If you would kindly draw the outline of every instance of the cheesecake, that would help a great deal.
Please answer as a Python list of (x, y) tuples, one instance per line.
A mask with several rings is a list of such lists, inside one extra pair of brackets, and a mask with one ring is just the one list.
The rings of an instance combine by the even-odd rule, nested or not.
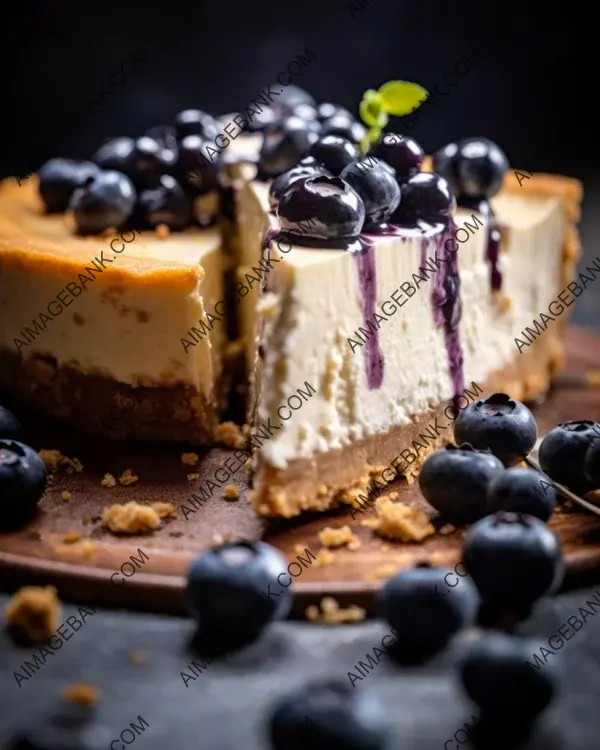
[(200, 110), (184, 110), (171, 126), (157, 126), (138, 139), (119, 137), (104, 144), (88, 163), (55, 158), (22, 184), (10, 179), (0, 185), (0, 387), (18, 399), (91, 434), (123, 439), (184, 441), (205, 446), (220, 441), (233, 387), (246, 396), (246, 436), (253, 455), (253, 508), (258, 515), (288, 517), (351, 503), (378, 477), (405, 476), (409, 482), (428, 453), (446, 441), (452, 415), (483, 392), (503, 391), (518, 399), (532, 399), (548, 390), (552, 373), (562, 366), (564, 315), (525, 349), (515, 342), (521, 331), (572, 281), (579, 248), (576, 231), (582, 187), (575, 179), (513, 171), (501, 150), (487, 139), (463, 139), (427, 158), (417, 141), (390, 132), (372, 137), (343, 109), (295, 92), (261, 131), (243, 132), (217, 153), (214, 146), (218, 123)]

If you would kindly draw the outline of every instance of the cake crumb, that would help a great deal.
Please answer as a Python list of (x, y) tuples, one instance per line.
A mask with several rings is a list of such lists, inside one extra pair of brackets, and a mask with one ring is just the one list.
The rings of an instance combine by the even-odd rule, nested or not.
[(160, 517), (158, 513), (154, 508), (131, 501), (122, 505), (116, 504), (104, 509), (102, 520), (102, 525), (108, 528), (112, 533), (119, 534), (132, 534), (148, 532), (157, 528), (160, 524)]
[(197, 480), (200, 476), (200, 474), (198, 473), (189, 473), (191, 474), (187, 474), (187, 479), (188, 481), (192, 481)]
[(112, 487), (116, 486), (116, 481), (115, 477), (111, 474), (110, 473), (106, 473), (100, 483), (102, 485), (100, 486), (108, 487)]
[(136, 475), (132, 474), (131, 469), (126, 469), (119, 478), (120, 485), (128, 486), (137, 483), (140, 478)]
[(80, 550), (85, 557), (89, 557), (97, 550), (97, 545), (90, 539), (83, 539)]
[(162, 240), (167, 239), (170, 235), (170, 229), (168, 225), (163, 223), (159, 223), (161, 224), (157, 224), (154, 231), (157, 238)]
[(65, 490), (66, 491), (62, 491), (60, 497), (62, 501), (66, 502), (70, 501), (72, 496), (70, 492)]
[(585, 378), (589, 386), (594, 387), (600, 387), (600, 370), (586, 370), (585, 373)]
[(62, 454), (59, 450), (53, 449), (43, 449), (38, 452), (49, 474), (54, 474), (63, 469), (67, 474), (76, 473), (80, 473), (84, 468), (78, 458), (70, 458)]
[(353, 533), (348, 525), (337, 528), (327, 527), (319, 533), (319, 540), (326, 548), (335, 548), (347, 545), (349, 550), (354, 550), (359, 548), (361, 544), (360, 539)]
[(227, 421), (218, 425), (215, 431), (215, 440), (230, 448), (241, 449), (246, 446), (246, 441), (243, 435), (242, 431), (238, 425), (231, 421)]
[(455, 526), (449, 523), (447, 523), (438, 529), (438, 533), (441, 535), (447, 535), (451, 534), (456, 530)]
[(366, 610), (356, 605), (351, 605), (346, 608), (341, 608), (338, 602), (332, 597), (325, 597), (321, 600), (320, 607), (314, 605), (310, 605), (305, 612), (307, 619), (314, 622), (331, 625), (335, 625), (345, 623), (355, 623), (364, 620), (366, 616)]
[(176, 517), (175, 507), (172, 503), (166, 502), (152, 502), (150, 506), (157, 514), (159, 518)]
[(228, 484), (224, 486), (223, 492), (224, 498), (230, 500), (238, 500), (240, 496), (240, 493), (236, 485), (232, 484)]
[(420, 541), (436, 532), (426, 513), (414, 506), (410, 506), (402, 502), (394, 503), (387, 495), (376, 500), (375, 506), (377, 518), (363, 521), (362, 525), (372, 529), (377, 535), (387, 538), (398, 540), (403, 542)]
[(69, 530), (63, 539), (63, 543), (68, 544), (73, 544), (81, 539), (81, 535), (78, 531), (74, 530)]
[(325, 548), (318, 551), (316, 556), (316, 560), (312, 561), (314, 566), (319, 567), (324, 565), (328, 565), (334, 562), (336, 556), (329, 548)]
[(386, 579), (394, 575), (397, 569), (397, 567), (391, 563), (381, 566), (375, 570), (374, 574), (376, 578), (381, 579)]
[(56, 589), (51, 586), (44, 587), (26, 586), (17, 591), (11, 598), (4, 609), (5, 621), (5, 629), (10, 633), (20, 642), (31, 644), (45, 642), (54, 634), (59, 625), (61, 614), (61, 608)]
[(235, 542), (235, 536), (230, 533), (220, 534), (222, 533), (216, 533), (212, 535), (212, 542), (216, 545), (220, 545), (231, 542)]
[(395, 491), (394, 491), (390, 493), (389, 496), (392, 500), (396, 500), (399, 496), (399, 492)]
[(198, 454), (191, 452), (187, 453), (181, 453), (181, 460), (182, 464), (192, 466), (198, 462), (199, 458)]
[(128, 652), (128, 657), (131, 663), (137, 666), (145, 664), (147, 660), (145, 651), (135, 649)]
[(72, 704), (92, 707), (96, 705), (100, 698), (100, 691), (93, 685), (89, 683), (72, 683), (61, 691), (61, 696), (64, 701)]

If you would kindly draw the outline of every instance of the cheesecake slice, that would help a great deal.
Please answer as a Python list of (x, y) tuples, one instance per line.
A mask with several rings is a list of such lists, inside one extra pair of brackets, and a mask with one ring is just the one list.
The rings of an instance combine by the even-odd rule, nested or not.
[[(256, 306), (245, 304), (245, 326), (254, 325), (254, 337), (246, 340), (253, 380), (254, 509), (259, 515), (291, 517), (303, 511), (323, 511), (343, 502), (350, 503), (375, 479), (387, 483), (393, 475), (413, 476), (427, 454), (452, 438), (452, 424), (458, 409), (487, 392), (504, 391), (518, 399), (531, 399), (548, 390), (552, 373), (563, 364), (561, 333), (566, 316), (559, 317), (529, 346), (519, 348), (515, 339), (572, 280), (579, 247), (574, 222), (578, 219), (581, 189), (577, 180), (536, 173), (521, 186), (513, 171), (507, 173), (502, 190), (491, 200), (492, 213), (460, 208), (454, 214), (453, 228), (402, 229), (389, 235), (369, 236), (370, 247), (357, 253), (272, 239), (264, 244), (264, 234), (278, 225), (269, 206), (269, 184), (256, 181), (246, 184), (237, 197), (244, 265), (255, 265), (260, 258), (271, 258), (271, 269)], [(455, 331), (434, 301), (451, 273), (442, 259), (445, 247), (455, 248), (462, 314)], [(499, 257), (489, 250), (496, 230), (501, 236)]]

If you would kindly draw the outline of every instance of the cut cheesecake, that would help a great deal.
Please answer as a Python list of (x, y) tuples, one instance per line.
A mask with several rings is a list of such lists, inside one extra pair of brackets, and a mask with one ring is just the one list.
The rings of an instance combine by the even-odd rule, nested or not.
[[(447, 332), (432, 301), (444, 273), (445, 263), (435, 263), (450, 235), (444, 231), (401, 230), (397, 235), (371, 237), (372, 248), (363, 254), (270, 241), (266, 255), (262, 238), (275, 219), (269, 212), (267, 183), (247, 183), (237, 196), (244, 265), (254, 265), (262, 257), (272, 257), (267, 283), (251, 321), (251, 306), (247, 304), (245, 326), (255, 326), (255, 337), (246, 344), (255, 351), (250, 366), (255, 384), (252, 423), (261, 440), (255, 441), (254, 509), (259, 515), (291, 517), (305, 510), (321, 511), (349, 501), (388, 466), (400, 474), (414, 474), (427, 453), (452, 437), (452, 411), (443, 414), (454, 395), (460, 408), (483, 393), (503, 390), (518, 399), (531, 399), (548, 389), (551, 375), (562, 363), (563, 351), (560, 337), (564, 314), (521, 354), (514, 340), (572, 279), (579, 248), (574, 223), (578, 219), (581, 188), (576, 180), (537, 173), (521, 187), (512, 172), (507, 173), (503, 190), (491, 202), (502, 237), (498, 269), (502, 278), (501, 289), (492, 292), (490, 281), (493, 265), (487, 258), (491, 219), (477, 212), (459, 208), (454, 219), (463, 316), (456, 335)], [(289, 398), (310, 386), (316, 391), (300, 402)], [(421, 451), (412, 444), (435, 423)], [(260, 427), (273, 425), (268, 437)], [(374, 270), (374, 279), (365, 286), (365, 280)]]
[[(226, 389), (223, 354), (227, 340), (226, 324), (217, 322), (202, 336), (187, 332), (224, 298), (222, 240), (218, 229), (190, 229), (161, 239), (153, 230), (112, 232), (103, 237), (78, 237), (68, 230), (63, 215), (44, 215), (35, 176), (21, 186), (9, 179), (0, 186), (0, 385), (35, 408), (69, 421), (88, 432), (119, 438), (186, 440), (195, 443), (212, 443)], [(186, 347), (180, 340), (187, 335), (191, 345)]]

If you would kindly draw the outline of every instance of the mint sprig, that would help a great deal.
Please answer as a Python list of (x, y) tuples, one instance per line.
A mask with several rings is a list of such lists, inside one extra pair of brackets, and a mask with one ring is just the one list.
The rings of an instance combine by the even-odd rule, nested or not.
[(389, 115), (400, 116), (407, 115), (420, 106), (428, 97), (428, 92), (418, 84), (406, 81), (396, 80), (385, 83), (377, 90), (370, 89), (365, 92), (359, 106), (359, 113), (362, 120), (369, 128), (361, 144), (361, 149), (363, 153), (367, 152), (371, 144), (378, 140), (381, 135), (383, 129), (389, 121)]

